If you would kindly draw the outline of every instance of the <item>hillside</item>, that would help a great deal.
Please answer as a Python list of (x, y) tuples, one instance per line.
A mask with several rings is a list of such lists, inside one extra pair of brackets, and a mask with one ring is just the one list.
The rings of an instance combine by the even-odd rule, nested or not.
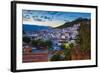
[(90, 60), (91, 56), (91, 21), (92, 20), (88, 19), (79, 18), (71, 22), (67, 22), (61, 26), (55, 28), (59, 28), (60, 29), (70, 27), (76, 24), (79, 24), (80, 22), (80, 27), (78, 31), (79, 33), (77, 36), (76, 44), (77, 42), (78, 46), (78, 47), (80, 47), (80, 49), (84, 55), (86, 54), (87, 55), (88, 54)]
[(70, 27), (74, 25), (82, 22), (86, 23), (90, 22), (90, 19), (80, 18), (77, 19), (71, 22), (67, 22), (62, 25), (58, 27), (55, 28), (65, 28)]

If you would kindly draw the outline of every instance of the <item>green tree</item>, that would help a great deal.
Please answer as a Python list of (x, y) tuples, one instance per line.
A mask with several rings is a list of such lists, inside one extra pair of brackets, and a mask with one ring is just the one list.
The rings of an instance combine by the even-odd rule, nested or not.
[(89, 51), (91, 46), (91, 32), (90, 34), (91, 30), (90, 27), (90, 23), (87, 24), (86, 22), (82, 22), (80, 26), (79, 34), (79, 38), (78, 39), (80, 47), (82, 51)]
[(53, 61), (60, 61), (61, 59), (60, 54), (56, 54), (52, 56), (50, 60)]
[(69, 48), (73, 48), (74, 46), (74, 44), (72, 42), (69, 46), (71, 47)]
[(30, 43), (31, 39), (27, 37), (23, 37), (23, 42), (28, 43)]
[(81, 51), (85, 52), (89, 52), (91, 48), (91, 24), (90, 26), (91, 22), (90, 20), (87, 20), (85, 21), (80, 22), (80, 29), (77, 31), (79, 31), (79, 35), (77, 35), (76, 43), (80, 46)]
[(49, 47), (50, 49), (52, 46), (52, 41), (48, 40), (46, 42), (45, 40), (45, 45)]
[(36, 48), (38, 41), (33, 39), (31, 42), (31, 44), (34, 48), (35, 46)]
[(33, 39), (31, 42), (32, 46), (38, 46), (47, 47), (51, 48), (52, 44), (53, 43), (49, 40), (43, 41), (45, 40), (40, 39), (36, 40)]
[[(71, 58), (71, 49), (70, 44), (66, 43), (62, 43), (64, 44), (61, 44), (61, 48), (64, 49), (65, 60), (70, 60)], [(72, 46), (72, 45), (71, 44), (71, 46)]]

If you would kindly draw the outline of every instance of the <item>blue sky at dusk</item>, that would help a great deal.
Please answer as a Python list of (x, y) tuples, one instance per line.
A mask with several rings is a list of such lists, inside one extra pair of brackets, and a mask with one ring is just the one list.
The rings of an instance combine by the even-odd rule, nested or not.
[(86, 18), (90, 19), (91, 18), (91, 14), (90, 13), (86, 13), (74, 12), (62, 12), (58, 11), (60, 12), (52, 11), (46, 11), (32, 10), (23, 10), (23, 24), (32, 24), (30, 25), (34, 24), (32, 25), (38, 25), (49, 26), (56, 27), (61, 25), (65, 23), (65, 22), (72, 21), (80, 17), (82, 18)]

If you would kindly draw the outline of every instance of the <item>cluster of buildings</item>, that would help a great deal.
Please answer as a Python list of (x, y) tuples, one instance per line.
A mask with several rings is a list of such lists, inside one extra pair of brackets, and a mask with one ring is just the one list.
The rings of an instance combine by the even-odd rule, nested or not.
[(75, 44), (75, 40), (77, 39), (78, 31), (78, 30), (80, 26), (80, 24), (75, 24), (71, 27), (64, 28), (60, 29), (56, 28), (49, 29), (45, 29), (37, 31), (25, 32), (27, 33), (23, 35), (25, 36), (35, 40), (41, 39), (44, 40), (51, 40), (53, 44), (53, 46), (52, 44), (53, 50), (61, 50), (60, 45), (65, 42), (66, 43), (71, 43)]

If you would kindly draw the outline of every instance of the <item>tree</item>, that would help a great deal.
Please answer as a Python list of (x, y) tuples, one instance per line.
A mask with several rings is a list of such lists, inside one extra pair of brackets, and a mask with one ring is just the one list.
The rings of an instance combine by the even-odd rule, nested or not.
[(71, 47), (69, 48), (73, 48), (74, 46), (74, 44), (72, 42), (69, 46)]
[(61, 46), (61, 48), (66, 49), (70, 49), (70, 44), (68, 43), (62, 43)]
[(45, 47), (51, 48), (52, 46), (52, 42), (49, 40), (45, 40), (45, 41), (41, 39), (35, 40), (34, 39), (31, 41), (31, 45), (34, 47), (39, 47), (37, 48), (42, 47), (47, 48)]
[(27, 37), (23, 37), (23, 42), (28, 43), (32, 40), (31, 39)]
[(79, 44), (82, 51), (86, 51), (85, 52), (90, 50), (91, 44), (91, 36), (90, 23), (87, 24), (86, 22), (81, 22), (79, 33), (79, 39), (78, 37), (79, 43), (77, 44)]
[(53, 61), (61, 61), (62, 60), (60, 54), (56, 54), (52, 56), (50, 60)]
[[(61, 44), (61, 48), (64, 49), (65, 60), (70, 60), (71, 58), (71, 49), (70, 44), (66, 43), (62, 43), (64, 44)], [(71, 46), (72, 46), (72, 45), (71, 44)]]
[(33, 39), (31, 42), (31, 44), (34, 48), (35, 46), (36, 48), (38, 41)]
[(47, 45), (50, 49), (52, 46), (52, 41), (48, 40), (46, 42), (45, 40), (46, 47)]

